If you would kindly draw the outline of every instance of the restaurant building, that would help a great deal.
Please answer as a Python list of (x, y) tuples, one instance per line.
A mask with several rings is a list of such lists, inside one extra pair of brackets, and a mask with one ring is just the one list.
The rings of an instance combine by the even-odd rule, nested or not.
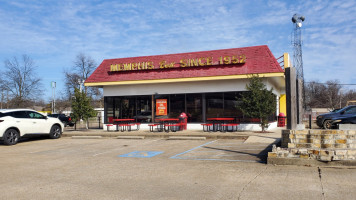
[(277, 116), (279, 112), (285, 112), (285, 84), (284, 71), (267, 45), (250, 47), (194, 52), (162, 55), (109, 59), (105, 59), (85, 82), (85, 86), (103, 87), (104, 97), (104, 124), (110, 124), (116, 118), (131, 118), (142, 123), (141, 127), (148, 128), (147, 124), (154, 122), (158, 118), (177, 118), (183, 111), (188, 115), (188, 129), (201, 129), (201, 123), (205, 122), (207, 118), (216, 117), (234, 117), (240, 124), (239, 129), (260, 130), (257, 120), (246, 116), (236, 107), (241, 101), (241, 95), (246, 92), (246, 86), (249, 82), (249, 77), (254, 74), (259, 75), (268, 89), (272, 88), (277, 100), (277, 112), (270, 117), (270, 127), (276, 127)]

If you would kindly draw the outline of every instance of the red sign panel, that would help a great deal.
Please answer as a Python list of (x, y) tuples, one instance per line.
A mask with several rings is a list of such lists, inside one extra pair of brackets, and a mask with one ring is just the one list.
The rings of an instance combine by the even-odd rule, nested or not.
[(156, 113), (157, 117), (159, 115), (167, 115), (167, 99), (156, 99)]

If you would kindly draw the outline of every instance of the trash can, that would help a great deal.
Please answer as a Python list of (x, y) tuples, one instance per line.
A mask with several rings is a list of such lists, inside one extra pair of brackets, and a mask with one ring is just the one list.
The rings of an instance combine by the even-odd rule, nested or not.
[(187, 117), (186, 113), (182, 112), (179, 117), (180, 126), (180, 130), (187, 130)]
[(278, 117), (278, 125), (276, 126), (280, 127), (284, 127), (286, 123), (286, 117), (284, 113), (280, 113)]

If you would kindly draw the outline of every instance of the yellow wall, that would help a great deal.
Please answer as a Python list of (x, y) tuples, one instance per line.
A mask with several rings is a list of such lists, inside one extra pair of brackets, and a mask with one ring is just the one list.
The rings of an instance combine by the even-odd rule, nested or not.
[(286, 117), (287, 112), (286, 114), (286, 94), (282, 94), (280, 97), (279, 102), (280, 107), (279, 108), (279, 113), (284, 113)]

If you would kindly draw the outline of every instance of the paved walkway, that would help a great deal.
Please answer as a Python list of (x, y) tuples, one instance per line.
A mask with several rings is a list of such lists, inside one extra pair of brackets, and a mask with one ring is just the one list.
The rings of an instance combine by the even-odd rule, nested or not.
[(162, 132), (151, 132), (148, 130), (131, 131), (131, 132), (110, 131), (110, 132), (100, 129), (81, 129), (75, 130), (70, 127), (64, 130), (63, 137), (82, 136), (96, 136), (107, 137), (130, 136), (142, 136), (145, 138), (167, 138), (175, 136), (188, 137), (204, 137), (207, 139), (238, 139), (245, 140), (245, 143), (265, 143), (267, 144), (278, 143), (281, 137), (281, 132), (282, 128), (277, 128), (270, 130), (266, 133), (262, 133), (246, 131), (230, 132), (204, 132), (201, 130), (188, 130), (176, 132), (168, 132), (170, 133)]

